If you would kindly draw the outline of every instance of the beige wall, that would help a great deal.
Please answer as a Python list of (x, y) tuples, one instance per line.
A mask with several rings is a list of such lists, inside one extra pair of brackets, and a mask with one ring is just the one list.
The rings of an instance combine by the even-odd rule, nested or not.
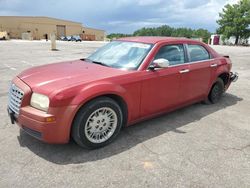
[(93, 28), (83, 27), (84, 34), (89, 35), (95, 35), (95, 40), (99, 41), (103, 41), (104, 40), (106, 35), (105, 36), (105, 31), (103, 30), (95, 29)]
[(78, 35), (82, 33), (82, 27), (81, 23), (74, 22), (61, 20), (52, 18), (42, 17), (28, 17), (4, 16), (0, 16), (0, 31), (6, 31), (11, 34), (10, 35), (11, 38), (21, 38), (21, 34), (25, 32), (30, 31), (32, 34), (34, 39), (42, 39), (44, 38), (44, 34), (56, 33), (57, 32), (56, 25), (65, 25), (66, 27), (66, 35)]
[(99, 40), (103, 41), (105, 37), (105, 31), (91, 28), (83, 27), (81, 23), (63, 20), (53, 18), (45, 17), (34, 17), (4, 16), (0, 16), (0, 31), (6, 31), (10, 34), (10, 38), (16, 38), (20, 39), (22, 35), (22, 33), (29, 31), (32, 33), (33, 39), (44, 39), (44, 35), (46, 34), (50, 35), (50, 33), (57, 33), (57, 30), (56, 25), (64, 25), (66, 28), (66, 36), (83, 34), (84, 30), (84, 34), (93, 35), (95, 35), (95, 40)]

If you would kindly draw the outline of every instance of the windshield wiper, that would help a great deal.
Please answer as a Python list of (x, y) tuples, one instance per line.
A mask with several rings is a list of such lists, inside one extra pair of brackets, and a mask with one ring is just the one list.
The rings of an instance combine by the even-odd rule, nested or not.
[(95, 61), (91, 61), (92, 63), (99, 64), (100, 65), (109, 67), (110, 66), (106, 64), (101, 62)]
[(98, 61), (94, 61), (89, 59), (84, 59), (84, 60), (92, 63), (97, 64), (104, 66), (110, 67), (110, 66), (104, 63)]

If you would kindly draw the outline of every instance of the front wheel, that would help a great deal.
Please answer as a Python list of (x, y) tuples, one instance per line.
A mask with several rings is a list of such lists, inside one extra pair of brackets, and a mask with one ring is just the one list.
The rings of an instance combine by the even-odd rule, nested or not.
[(82, 107), (77, 114), (75, 119), (73, 123), (72, 132), (72, 136), (76, 143), (83, 147), (86, 147), (92, 149), (102, 147), (108, 144), (115, 139), (119, 132), (121, 128), (122, 124), (122, 112), (120, 107), (113, 99), (106, 97), (101, 97), (87, 103), (83, 108)]
[(220, 78), (219, 77), (213, 86), (209, 94), (208, 98), (209, 102), (211, 102), (213, 104), (217, 103), (221, 98), (225, 90), (224, 85), (224, 83), (222, 79)]

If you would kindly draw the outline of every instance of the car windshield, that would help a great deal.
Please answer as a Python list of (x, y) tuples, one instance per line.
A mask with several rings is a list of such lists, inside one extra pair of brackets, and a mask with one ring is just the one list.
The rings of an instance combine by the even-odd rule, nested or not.
[(86, 60), (89, 61), (103, 65), (116, 68), (123, 69), (133, 70), (137, 69), (144, 59), (152, 47), (152, 45), (148, 44), (133, 42), (118, 41), (114, 41), (107, 44), (99, 49), (87, 58)]

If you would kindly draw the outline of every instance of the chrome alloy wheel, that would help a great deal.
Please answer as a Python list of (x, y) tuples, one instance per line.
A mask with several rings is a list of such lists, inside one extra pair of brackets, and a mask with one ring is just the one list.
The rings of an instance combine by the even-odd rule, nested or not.
[(103, 107), (94, 111), (88, 118), (85, 125), (85, 134), (88, 140), (93, 143), (102, 143), (108, 140), (114, 133), (116, 129), (118, 120), (116, 112), (112, 109), (108, 107)]

